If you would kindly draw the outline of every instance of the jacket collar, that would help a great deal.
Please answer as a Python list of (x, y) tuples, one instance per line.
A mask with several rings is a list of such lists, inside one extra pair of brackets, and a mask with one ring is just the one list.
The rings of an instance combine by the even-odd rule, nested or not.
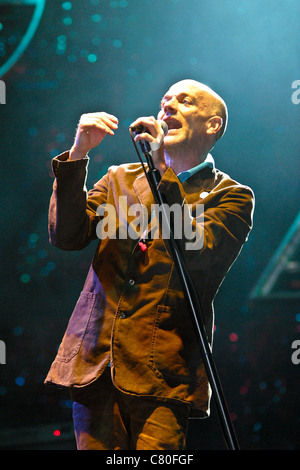
[(215, 168), (215, 163), (213, 158), (211, 154), (208, 154), (206, 158), (203, 162), (196, 166), (186, 171), (182, 172), (177, 175), (180, 181), (183, 182), (198, 172), (208, 168), (209, 169), (214, 170)]
[[(191, 169), (177, 175), (183, 186), (188, 198), (195, 193), (197, 199), (200, 191), (206, 191), (210, 192), (214, 186), (216, 175), (215, 163), (211, 154), (208, 154), (207, 158), (202, 163)], [(138, 176), (133, 183), (134, 189), (138, 196), (140, 203), (146, 206), (149, 211), (151, 208), (151, 204), (154, 204), (154, 199), (149, 184), (143, 171), (142, 175)]]

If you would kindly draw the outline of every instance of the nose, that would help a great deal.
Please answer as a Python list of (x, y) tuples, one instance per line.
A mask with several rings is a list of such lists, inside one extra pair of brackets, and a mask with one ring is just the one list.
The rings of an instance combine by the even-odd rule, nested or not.
[(176, 111), (177, 101), (176, 97), (173, 96), (173, 97), (169, 99), (166, 101), (165, 102), (163, 106), (163, 111), (164, 109), (165, 114), (174, 114)]

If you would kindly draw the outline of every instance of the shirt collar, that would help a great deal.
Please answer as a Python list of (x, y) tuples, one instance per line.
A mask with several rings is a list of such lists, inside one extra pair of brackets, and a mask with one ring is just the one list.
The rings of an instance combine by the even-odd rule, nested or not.
[(214, 169), (215, 165), (214, 160), (211, 154), (208, 154), (205, 160), (200, 164), (186, 171), (179, 173), (177, 176), (182, 183), (196, 173), (208, 167), (212, 169)]

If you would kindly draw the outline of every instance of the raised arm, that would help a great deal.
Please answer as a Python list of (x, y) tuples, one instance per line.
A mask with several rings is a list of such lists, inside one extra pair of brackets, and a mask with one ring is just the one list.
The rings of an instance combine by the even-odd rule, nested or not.
[(96, 238), (96, 228), (99, 218), (96, 212), (98, 205), (106, 201), (108, 176), (104, 177), (95, 187), (93, 191), (93, 197), (89, 199), (85, 184), (89, 159), (87, 152), (98, 145), (106, 135), (113, 135), (118, 126), (117, 118), (109, 114), (101, 112), (81, 115), (74, 142), (71, 150), (55, 157), (52, 163), (55, 176), (49, 210), (49, 234), (51, 244), (63, 250), (81, 250), (92, 240)]

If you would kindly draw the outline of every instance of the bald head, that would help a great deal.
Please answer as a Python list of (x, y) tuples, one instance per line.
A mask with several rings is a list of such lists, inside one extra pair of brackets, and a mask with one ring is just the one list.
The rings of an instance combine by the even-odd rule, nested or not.
[(211, 88), (204, 84), (195, 80), (191, 79), (185, 79), (180, 81), (172, 86), (182, 85), (186, 85), (191, 89), (195, 88), (195, 91), (200, 91), (201, 101), (202, 106), (208, 110), (211, 114), (220, 117), (222, 120), (222, 126), (216, 134), (215, 139), (216, 141), (220, 139), (224, 134), (226, 130), (228, 119), (228, 112), (226, 104), (224, 100), (215, 92)]

